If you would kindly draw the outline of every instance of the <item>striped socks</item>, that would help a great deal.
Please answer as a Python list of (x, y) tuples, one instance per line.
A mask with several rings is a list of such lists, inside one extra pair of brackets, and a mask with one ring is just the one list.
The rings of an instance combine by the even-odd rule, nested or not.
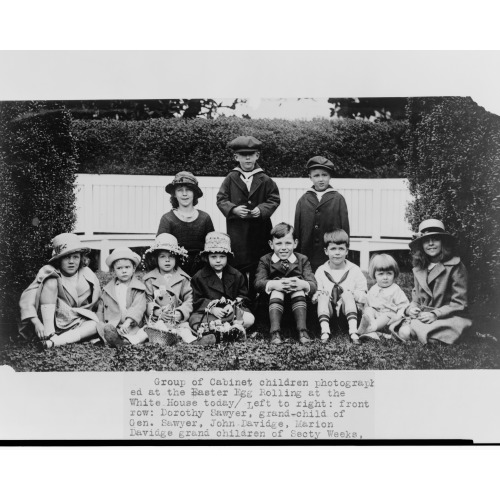
[(307, 328), (306, 322), (307, 306), (306, 299), (304, 295), (300, 295), (296, 296), (291, 296), (291, 306), (294, 317), (297, 327), (299, 331)]
[(270, 330), (272, 332), (280, 329), (282, 316), (284, 311), (284, 301), (280, 298), (274, 297), (270, 299), (269, 306)]

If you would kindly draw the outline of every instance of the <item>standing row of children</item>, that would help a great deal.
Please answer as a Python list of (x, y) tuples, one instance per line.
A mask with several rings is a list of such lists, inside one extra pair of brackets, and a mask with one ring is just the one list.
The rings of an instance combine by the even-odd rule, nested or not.
[[(22, 332), (30, 325), (45, 348), (99, 337), (112, 346), (143, 343), (158, 330), (167, 332), (169, 345), (181, 340), (189, 343), (212, 344), (223, 338), (244, 340), (246, 330), (255, 322), (250, 307), (257, 292), (269, 298), (270, 339), (273, 344), (282, 343), (281, 320), (288, 303), (296, 323), (300, 342), (304, 344), (312, 341), (306, 326), (307, 297), (316, 302), (322, 342), (327, 342), (331, 336), (330, 324), (332, 316), (345, 315), (352, 342), (380, 338), (378, 333), (388, 326), (384, 333), (402, 341), (417, 338), (423, 343), (438, 341), (450, 344), (455, 342), (471, 322), (466, 316), (467, 300), (467, 277), (464, 265), (454, 253), (454, 239), (437, 219), (422, 222), (417, 237), (409, 244), (414, 256), (415, 285), (411, 304), (395, 281), (399, 272), (397, 264), (388, 254), (375, 255), (371, 260), (369, 274), (377, 282), (368, 292), (366, 279), (359, 267), (347, 260), (349, 245), (349, 223), (345, 199), (329, 185), (334, 165), (321, 155), (310, 159), (306, 166), (313, 185), (298, 201), (295, 216), (295, 228), (286, 222), (271, 227), (271, 217), (281, 201), (276, 183), (257, 165), (262, 143), (253, 137), (238, 137), (229, 144), (239, 165), (224, 179), (217, 197), (217, 205), (227, 218), (227, 234), (214, 232), (207, 235), (202, 257), (205, 266), (191, 278), (181, 268), (187, 253), (169, 233), (160, 234), (145, 255), (145, 264), (149, 271), (140, 282), (134, 271), (142, 259), (128, 248), (118, 248), (107, 258), (107, 263), (114, 272), (114, 277), (101, 292), (98, 280), (86, 265), (88, 251), (74, 234), (65, 233), (54, 237), (52, 256), (22, 296), (20, 301)], [(233, 257), (233, 266), (228, 264), (228, 257)]]

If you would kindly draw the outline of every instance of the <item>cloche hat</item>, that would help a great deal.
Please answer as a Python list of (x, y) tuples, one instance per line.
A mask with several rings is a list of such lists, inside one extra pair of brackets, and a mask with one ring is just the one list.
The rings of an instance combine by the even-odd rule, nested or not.
[(411, 250), (415, 250), (419, 242), (420, 242), (425, 238), (429, 236), (436, 235), (443, 239), (447, 239), (451, 242), (454, 242), (454, 237), (450, 233), (446, 232), (443, 222), (437, 219), (428, 219), (422, 222), (421, 222), (418, 229), (418, 233), (414, 234), (413, 239), (409, 244)]
[(240, 136), (233, 140), (228, 143), (228, 147), (236, 153), (243, 153), (248, 152), (252, 153), (261, 150), (262, 146), (262, 142), (252, 136)]
[(182, 258), (186, 258), (188, 254), (187, 250), (183, 247), (179, 246), (177, 238), (171, 234), (167, 233), (162, 233), (157, 235), (153, 244), (149, 249), (145, 251), (145, 255), (151, 252), (159, 251), (163, 250), (168, 251)]
[(321, 168), (328, 171), (331, 174), (333, 174), (334, 165), (331, 161), (326, 158), (322, 156), (315, 156), (308, 160), (307, 165), (306, 163), (306, 168), (308, 172), (312, 169), (317, 168)]
[(48, 262), (50, 263), (67, 255), (78, 252), (85, 253), (90, 252), (90, 248), (83, 246), (81, 242), (79, 237), (75, 234), (71, 233), (61, 233), (53, 238), (51, 242), (52, 248), (52, 255)]
[(111, 268), (114, 262), (121, 259), (127, 259), (133, 262), (137, 267), (141, 260), (140, 256), (127, 247), (116, 247), (113, 251), (106, 259), (106, 265)]
[(185, 186), (192, 190), (198, 198), (202, 197), (203, 193), (198, 185), (198, 181), (194, 175), (190, 172), (186, 171), (182, 171), (177, 173), (171, 183), (170, 183), (165, 187), (165, 191), (173, 196), (176, 188), (180, 187)]
[(204, 250), (200, 253), (224, 253), (233, 255), (233, 252), (231, 250), (231, 243), (229, 235), (225, 233), (213, 231), (207, 234), (205, 239), (205, 243)]

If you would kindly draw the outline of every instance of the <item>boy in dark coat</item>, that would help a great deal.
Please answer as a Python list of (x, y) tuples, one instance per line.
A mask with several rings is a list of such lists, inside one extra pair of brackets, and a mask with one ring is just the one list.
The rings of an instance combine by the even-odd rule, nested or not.
[(330, 180), (333, 173), (333, 163), (323, 156), (315, 156), (308, 161), (306, 167), (309, 173), (309, 177), (314, 185), (298, 200), (295, 215), (295, 233), (298, 239), (297, 251), (308, 256), (312, 266), (313, 272), (324, 263), (325, 257), (323, 242), (323, 235), (336, 229), (342, 229), (349, 235), (350, 231), (347, 206), (344, 197), (330, 186)]
[(255, 287), (258, 292), (269, 294), (269, 313), (271, 333), (271, 343), (279, 345), (282, 341), (280, 327), (286, 301), (289, 296), (291, 307), (299, 334), (299, 339), (302, 344), (312, 342), (306, 327), (306, 316), (307, 310), (306, 297), (314, 294), (318, 287), (307, 256), (294, 252), (297, 245), (297, 241), (294, 236), (294, 228), (287, 223), (280, 223), (272, 229), (269, 244), (273, 252), (262, 257), (259, 262), (255, 282)]
[(256, 268), (259, 260), (268, 250), (268, 238), (272, 227), (271, 216), (280, 204), (280, 197), (278, 188), (275, 182), (263, 172), (257, 163), (262, 143), (254, 137), (248, 136), (241, 136), (230, 142), (228, 146), (234, 151), (234, 158), (240, 165), (234, 168), (223, 181), (217, 196), (217, 205), (227, 219), (227, 232), (230, 237), (235, 257), (234, 262), (234, 267), (247, 276), (250, 290), (250, 297), (254, 299), (253, 284)]

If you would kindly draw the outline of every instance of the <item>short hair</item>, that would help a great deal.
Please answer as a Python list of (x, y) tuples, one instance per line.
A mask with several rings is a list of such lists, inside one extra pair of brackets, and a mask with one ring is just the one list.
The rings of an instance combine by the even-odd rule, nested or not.
[(282, 238), (288, 234), (291, 233), (294, 240), (297, 238), (295, 238), (295, 234), (294, 227), (288, 223), (282, 222), (273, 227), (270, 233), (270, 236), (271, 240), (275, 238), (278, 239)]
[(343, 229), (335, 228), (333, 231), (325, 233), (323, 239), (324, 237), (324, 247), (326, 250), (331, 242), (338, 245), (345, 244), (348, 249), (350, 241), (348, 234)]
[[(175, 188), (170, 198), (170, 201), (172, 208), (176, 209), (179, 207), (179, 203), (175, 195)], [(194, 195), (193, 200), (193, 206), (197, 205), (198, 203), (198, 197), (196, 192), (187, 185), (180, 185), (176, 188), (183, 187), (184, 187), (192, 191)]]
[[(79, 253), (81, 257), (80, 263), (78, 269), (79, 270), (83, 268), (88, 266), (90, 263), (90, 258), (87, 256), (89, 252), (84, 252), (80, 251), (80, 252), (76, 251), (78, 252), (70, 252), (73, 253)], [(60, 268), (60, 263), (61, 259), (72, 254), (67, 254), (63, 256), (56, 259), (51, 263), (52, 267), (53, 267), (59, 270)]]
[[(144, 258), (144, 267), (146, 271), (150, 271), (158, 267), (158, 257), (159, 253), (163, 251), (168, 252), (168, 250), (162, 249), (158, 249), (154, 251), (147, 253)], [(174, 270), (179, 266), (179, 258), (175, 253), (170, 252), (175, 259), (175, 263)]]
[(399, 267), (397, 263), (393, 257), (385, 253), (380, 254), (376, 254), (370, 259), (369, 268), (369, 276), (373, 279), (375, 279), (375, 273), (378, 271), (393, 271), (395, 280), (399, 275)]

